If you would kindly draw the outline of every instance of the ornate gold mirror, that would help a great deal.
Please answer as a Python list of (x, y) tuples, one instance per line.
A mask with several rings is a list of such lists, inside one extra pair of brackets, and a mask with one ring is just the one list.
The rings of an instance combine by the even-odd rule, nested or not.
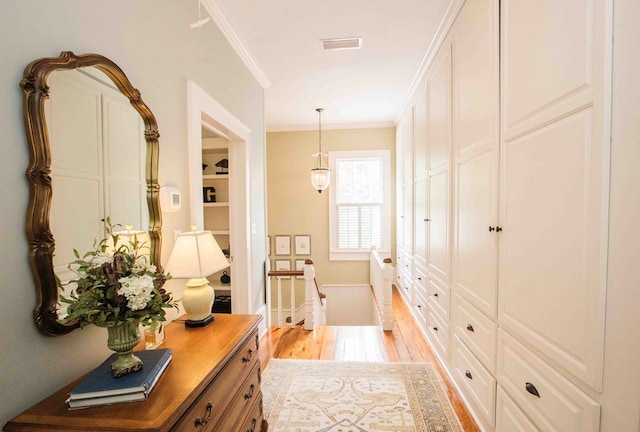
[[(30, 191), (26, 222), (26, 230), (29, 246), (29, 257), (36, 289), (36, 303), (33, 313), (37, 328), (45, 335), (54, 336), (66, 334), (78, 326), (74, 323), (64, 325), (59, 322), (58, 286), (54, 257), (71, 251), (56, 251), (55, 229), (52, 229), (52, 206), (56, 198), (65, 204), (76, 203), (74, 212), (87, 207), (96, 215), (99, 208), (103, 213), (102, 224), (106, 216), (111, 216), (112, 222), (124, 224), (130, 221), (117, 221), (107, 212), (114, 209), (113, 202), (118, 200), (126, 204), (120, 207), (132, 207), (141, 209), (142, 228), (150, 234), (150, 259), (160, 269), (161, 237), (161, 217), (159, 199), (158, 170), (158, 131), (155, 117), (121, 69), (109, 59), (97, 54), (75, 55), (71, 52), (62, 52), (59, 57), (38, 59), (26, 66), (21, 84), (23, 95), (23, 113), (30, 154), (30, 161), (26, 173)], [(104, 205), (91, 202), (90, 188), (77, 193), (63, 181), (55, 182), (59, 195), (54, 194), (52, 178), (52, 166), (56, 157), (73, 162), (59, 170), (64, 173), (70, 164), (79, 167), (90, 166), (83, 157), (85, 141), (82, 136), (71, 139), (80, 148), (75, 148), (67, 143), (62, 151), (53, 140), (52, 135), (51, 124), (64, 116), (51, 115), (50, 86), (54, 73), (62, 72), (61, 77), (71, 71), (82, 71), (84, 76), (107, 82), (115, 96), (124, 95), (137, 114), (140, 130), (125, 134), (120, 126), (112, 128), (106, 132), (96, 132), (95, 128), (84, 128), (90, 132), (86, 142), (95, 139), (99, 142), (109, 139), (115, 142), (123, 140), (123, 134), (131, 136), (139, 133), (141, 145), (139, 154), (132, 158), (121, 149), (107, 154), (105, 164), (94, 164), (99, 175), (110, 169), (117, 171), (120, 165), (136, 165), (139, 158), (141, 178), (138, 186), (131, 187), (111, 181)], [(72, 125), (56, 125), (57, 131), (77, 131), (79, 127), (86, 127), (85, 121), (92, 122), (95, 116), (89, 114), (75, 101), (56, 101), (66, 103), (69, 112), (76, 113), (78, 117)], [(64, 235), (71, 233), (71, 238), (65, 238), (63, 244), (74, 244), (73, 232), (77, 227), (73, 215), (58, 216), (58, 226), (65, 226)], [(146, 204), (134, 202), (126, 193), (134, 189), (140, 189), (139, 197), (146, 198)], [(131, 123), (131, 116), (120, 116), (117, 103), (115, 109), (109, 112), (108, 117), (111, 122), (120, 117), (127, 119), (122, 121)], [(107, 109), (103, 102), (94, 102), (97, 107), (100, 103), (106, 113)], [(88, 176), (89, 181), (102, 182)], [(110, 161), (113, 168), (105, 168)], [(87, 250), (79, 250), (82, 255)]]

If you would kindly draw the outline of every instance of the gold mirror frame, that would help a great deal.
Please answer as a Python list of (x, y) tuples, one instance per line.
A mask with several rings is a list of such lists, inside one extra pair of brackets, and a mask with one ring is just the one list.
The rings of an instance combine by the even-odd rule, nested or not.
[(62, 52), (59, 57), (38, 59), (26, 66), (20, 85), (23, 93), (23, 114), (30, 154), (30, 160), (26, 175), (29, 185), (29, 200), (26, 219), (26, 231), (29, 247), (29, 259), (36, 290), (36, 305), (33, 311), (35, 323), (39, 331), (48, 336), (56, 336), (66, 334), (78, 327), (77, 323), (62, 324), (58, 322), (58, 289), (53, 263), (55, 248), (54, 238), (50, 228), (50, 215), (52, 195), (51, 162), (51, 151), (45, 115), (45, 100), (49, 98), (48, 75), (55, 70), (68, 70), (85, 67), (94, 67), (109, 77), (143, 119), (145, 127), (146, 152), (145, 171), (147, 190), (146, 194), (149, 213), (149, 233), (151, 241), (151, 258), (160, 272), (161, 234), (161, 216), (159, 198), (158, 169), (159, 135), (156, 120), (153, 114), (141, 98), (139, 91), (134, 88), (122, 70), (110, 60), (100, 55), (94, 54), (75, 55), (71, 52)]

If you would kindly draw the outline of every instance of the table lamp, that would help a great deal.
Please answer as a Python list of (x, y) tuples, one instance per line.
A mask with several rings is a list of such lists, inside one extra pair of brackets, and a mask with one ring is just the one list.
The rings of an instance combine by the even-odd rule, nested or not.
[(230, 265), (210, 231), (196, 231), (196, 227), (192, 225), (192, 231), (178, 234), (177, 238), (166, 267), (167, 272), (174, 278), (182, 278), (189, 279), (182, 295), (182, 302), (188, 317), (185, 323), (185, 327), (204, 327), (214, 320), (211, 314), (215, 292), (205, 277), (230, 266)]
[(149, 259), (150, 255), (150, 237), (148, 231), (140, 231), (132, 230), (132, 225), (128, 224), (125, 227), (126, 231), (120, 231), (112, 233), (117, 236), (117, 240), (115, 246), (113, 246), (113, 240), (110, 236), (107, 243), (108, 251), (114, 251), (120, 249), (121, 246), (126, 246), (127, 249), (131, 249), (133, 244), (137, 244), (141, 254)]

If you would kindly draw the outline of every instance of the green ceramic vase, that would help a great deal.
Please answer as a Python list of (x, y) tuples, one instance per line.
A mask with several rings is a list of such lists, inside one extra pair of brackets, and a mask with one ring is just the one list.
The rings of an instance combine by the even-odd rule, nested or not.
[(117, 358), (111, 365), (112, 373), (114, 377), (118, 377), (141, 370), (143, 365), (142, 360), (133, 354), (133, 350), (140, 340), (139, 323), (136, 321), (127, 321), (107, 326), (108, 336), (107, 347), (118, 354)]

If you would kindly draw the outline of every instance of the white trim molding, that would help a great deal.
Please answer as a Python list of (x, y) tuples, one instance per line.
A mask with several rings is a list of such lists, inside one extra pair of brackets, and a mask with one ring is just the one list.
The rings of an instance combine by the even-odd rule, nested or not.
[(248, 68), (259, 83), (265, 89), (271, 87), (271, 82), (267, 75), (262, 69), (253, 55), (237, 34), (227, 19), (222, 10), (215, 0), (199, 0), (216, 24), (231, 46)]

